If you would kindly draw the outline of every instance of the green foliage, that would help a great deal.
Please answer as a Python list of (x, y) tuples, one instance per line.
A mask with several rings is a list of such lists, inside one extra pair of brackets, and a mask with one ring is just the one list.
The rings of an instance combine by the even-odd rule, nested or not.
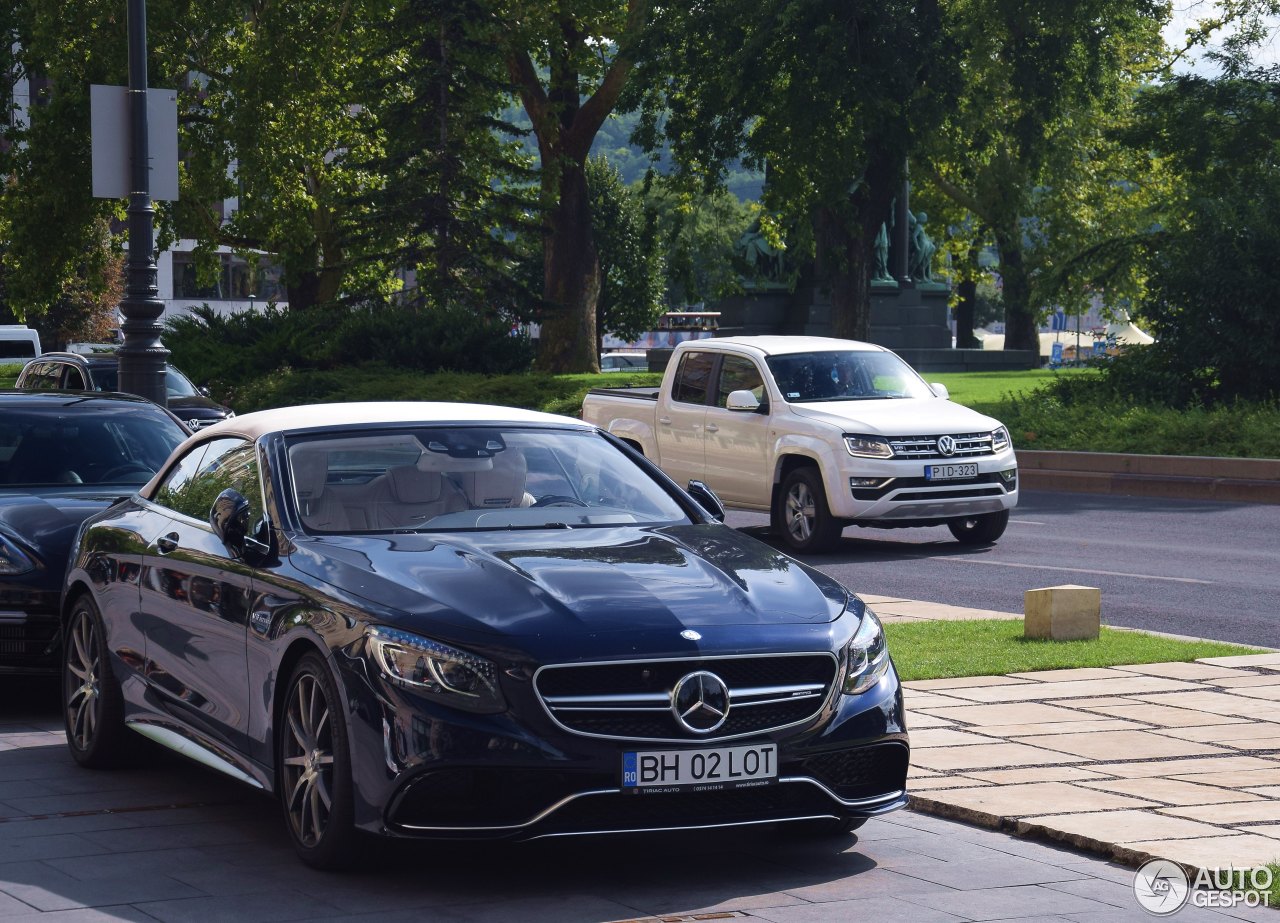
[[(296, 370), (328, 370), (374, 363), (416, 376), (448, 369), (498, 375), (528, 368), (533, 353), (527, 338), (510, 335), (510, 324), (499, 317), (489, 318), (467, 309), (448, 308), (417, 310), (401, 306), (363, 305), (306, 312), (266, 310), (223, 315), (206, 308), (169, 322), (164, 339), (174, 363), (196, 381), (209, 386), (214, 395), (240, 409), (243, 390), (259, 380), (272, 375), (286, 379)], [(335, 372), (339, 381), (345, 373)]]
[(910, 624), (887, 624), (885, 631), (896, 670), (904, 681), (1003, 674), (1028, 671), (1168, 662), (1189, 662), (1200, 658), (1257, 653), (1256, 649), (1214, 641), (1184, 641), (1140, 632), (1103, 627), (1099, 639), (1075, 641), (1028, 640), (1023, 637), (1022, 619), (933, 621)]
[(609, 333), (626, 340), (636, 340), (643, 332), (654, 328), (663, 308), (663, 262), (655, 238), (645, 233), (645, 217), (642, 203), (638, 195), (622, 183), (621, 173), (603, 158), (590, 158), (585, 165), (590, 204), (592, 227), (600, 257), (601, 290), (597, 305), (597, 331), (600, 336)]

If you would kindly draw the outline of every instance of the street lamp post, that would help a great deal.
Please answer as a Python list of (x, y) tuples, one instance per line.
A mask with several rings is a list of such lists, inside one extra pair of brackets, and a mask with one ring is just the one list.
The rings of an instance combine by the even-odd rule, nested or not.
[(162, 343), (159, 319), (165, 306), (158, 296), (157, 269), (154, 257), (154, 212), (150, 195), (146, 18), (145, 0), (128, 0), (129, 103), (131, 144), (127, 279), (125, 296), (121, 303), (123, 343), (119, 351), (119, 386), (122, 391), (139, 395), (163, 406), (167, 404), (165, 383), (166, 363), (169, 353)]

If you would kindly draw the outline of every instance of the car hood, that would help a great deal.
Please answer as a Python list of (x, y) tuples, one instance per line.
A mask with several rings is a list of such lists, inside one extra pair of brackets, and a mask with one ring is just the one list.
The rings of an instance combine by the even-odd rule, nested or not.
[(228, 412), (226, 408), (210, 399), (203, 396), (188, 396), (168, 399), (167, 406), (169, 410), (182, 419), (196, 418), (203, 419), (221, 419)]
[(840, 617), (850, 596), (836, 581), (735, 530), (719, 525), (695, 525), (657, 528), (614, 528), (369, 536), (314, 536), (298, 539), (289, 561), (302, 572), (400, 614), (395, 620), (407, 629), (430, 633), (449, 628), (464, 632), (532, 636), (660, 630), (675, 637), (681, 630), (733, 625), (826, 624)]
[(65, 567), (67, 554), (80, 526), (86, 518), (106, 508), (120, 496), (119, 492), (107, 495), (87, 491), (76, 495), (45, 495), (38, 493), (0, 493), (0, 531), (17, 541), (35, 554), (40, 565), (59, 572)]
[(906, 399), (831, 401), (789, 405), (792, 412), (805, 418), (831, 424), (844, 432), (889, 436), (903, 436), (992, 431), (1001, 424), (997, 420), (945, 399)]

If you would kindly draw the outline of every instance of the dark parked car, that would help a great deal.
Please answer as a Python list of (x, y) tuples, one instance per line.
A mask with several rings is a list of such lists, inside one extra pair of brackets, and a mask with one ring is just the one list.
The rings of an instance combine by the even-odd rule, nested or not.
[[(50, 352), (26, 362), (14, 386), (25, 390), (118, 391), (118, 357), (112, 352), (96, 352), (88, 355), (66, 352)], [(173, 366), (167, 366), (165, 381), (168, 407), (192, 432), (235, 416), (232, 410), (211, 400)]]
[(117, 395), (0, 391), (0, 672), (51, 672), (59, 669), (59, 603), (69, 552), (82, 521), (147, 482), (188, 433), (170, 413), (140, 398)]
[(516, 838), (797, 821), (842, 831), (904, 804), (908, 746), (899, 684), (876, 616), (838, 583), (720, 522), (724, 512), (711, 492), (695, 482), (687, 494), (650, 463), (607, 434), (579, 421), (520, 410), (461, 404), (383, 403), (286, 408), (245, 415), (191, 436), (138, 494), (85, 523), (66, 583), (65, 716), (71, 755), (89, 768), (115, 765), (135, 731), (279, 797), (296, 850), (308, 864), (333, 868), (349, 862), (360, 832), (427, 838)]

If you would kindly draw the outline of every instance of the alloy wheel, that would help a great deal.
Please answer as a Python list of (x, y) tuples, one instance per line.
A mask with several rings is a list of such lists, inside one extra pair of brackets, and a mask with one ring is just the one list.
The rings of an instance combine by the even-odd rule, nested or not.
[(808, 486), (803, 481), (793, 484), (786, 498), (786, 522), (788, 530), (794, 539), (800, 542), (806, 542), (811, 535), (816, 514), (814, 498)]
[(101, 718), (102, 697), (100, 681), (102, 666), (99, 654), (97, 627), (91, 614), (82, 610), (77, 613), (67, 643), (65, 682), (66, 720), (67, 732), (74, 746), (83, 752), (90, 748)]
[(332, 724), (328, 697), (318, 678), (312, 673), (304, 672), (299, 674), (292, 688), (286, 708), (287, 733), (284, 743), (283, 775), (288, 816), (297, 840), (305, 847), (315, 847), (323, 837), (328, 826), (333, 804), (333, 783), (334, 761)]

